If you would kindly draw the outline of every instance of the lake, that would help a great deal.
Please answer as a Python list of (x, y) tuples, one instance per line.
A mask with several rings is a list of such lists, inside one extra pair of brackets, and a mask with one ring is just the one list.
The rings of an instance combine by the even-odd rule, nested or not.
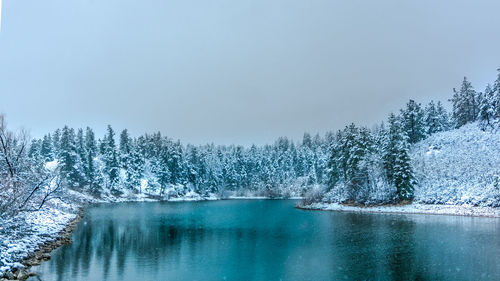
[(73, 233), (73, 244), (64, 246), (52, 252), (52, 259), (32, 269), (40, 274), (35, 280), (197, 280), (500, 280), (500, 219), (487, 218), (428, 215), (365, 214), (341, 212), (295, 210), (293, 200), (225, 200), (221, 201), (189, 202), (125, 203), (94, 205), (88, 208), (85, 215)]

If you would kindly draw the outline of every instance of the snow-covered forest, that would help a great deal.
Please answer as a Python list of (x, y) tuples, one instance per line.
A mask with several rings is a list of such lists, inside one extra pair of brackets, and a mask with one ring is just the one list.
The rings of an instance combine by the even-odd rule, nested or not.
[[(457, 155), (459, 147), (466, 147), (459, 141), (454, 143), (451, 138), (463, 133), (451, 133), (465, 126), (470, 137), (462, 140), (480, 148), (498, 146), (496, 131), (500, 125), (500, 69), (498, 78), (482, 92), (477, 92), (466, 78), (450, 99), (453, 109), (449, 114), (442, 103), (431, 101), (424, 105), (411, 100), (397, 114), (391, 113), (386, 121), (372, 128), (363, 127), (352, 124), (336, 132), (328, 132), (325, 136), (305, 134), (302, 141), (295, 142), (285, 137), (280, 138), (270, 145), (245, 147), (234, 145), (226, 146), (210, 144), (198, 146), (185, 144), (157, 133), (133, 137), (124, 129), (118, 133), (109, 125), (106, 134), (98, 139), (91, 128), (76, 129), (65, 126), (39, 139), (30, 140), (25, 132), (14, 133), (8, 129), (5, 117), (1, 116), (0, 136), (2, 165), (0, 165), (0, 214), (4, 215), (39, 209), (47, 202), (68, 192), (82, 194), (107, 201), (123, 200), (193, 198), (224, 198), (229, 196), (306, 197), (311, 201), (348, 202), (362, 204), (376, 204), (414, 200), (431, 203), (472, 203), (499, 206), (498, 197), (494, 197), (499, 181), (498, 164), (492, 154), (499, 149), (482, 149), (489, 154), (475, 155), (469, 148)], [(461, 190), (465, 188), (482, 191), (455, 196), (450, 195), (450, 185)], [(458, 183), (453, 169), (462, 176), (463, 182)], [(467, 195), (477, 199), (467, 201)], [(431, 174), (440, 169), (440, 175)], [(474, 181), (480, 173), (482, 179)]]
[(452, 113), (447, 113), (441, 102), (430, 101), (425, 107), (411, 99), (397, 115), (391, 113), (386, 121), (372, 129), (358, 127), (353, 124), (336, 133), (335, 138), (329, 142), (329, 160), (327, 166), (327, 185), (311, 193), (306, 203), (319, 202), (333, 202), (367, 204), (379, 204), (412, 201), (435, 204), (465, 204), (496, 207), (500, 206), (500, 143), (497, 132), (500, 128), (500, 68), (497, 79), (482, 92), (476, 91), (465, 76), (459, 90), (453, 89), (454, 94), (450, 99), (452, 106)]

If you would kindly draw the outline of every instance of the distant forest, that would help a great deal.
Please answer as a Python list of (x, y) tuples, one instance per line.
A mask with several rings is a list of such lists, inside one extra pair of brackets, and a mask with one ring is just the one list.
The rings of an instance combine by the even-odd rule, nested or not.
[(257, 195), (272, 197), (306, 196), (312, 189), (320, 191), (316, 196), (335, 190), (341, 194), (341, 201), (368, 203), (398, 202), (412, 199), (416, 182), (411, 165), (409, 150), (412, 145), (433, 134), (459, 127), (476, 121), (483, 130), (497, 130), (500, 126), (500, 68), (497, 79), (482, 92), (476, 91), (466, 77), (450, 99), (452, 112), (448, 113), (442, 103), (431, 101), (424, 105), (411, 100), (397, 114), (391, 113), (386, 121), (370, 129), (352, 124), (336, 132), (328, 132), (324, 136), (304, 134), (302, 141), (295, 142), (285, 137), (279, 138), (271, 145), (245, 147), (234, 145), (185, 145), (158, 132), (135, 137), (130, 136), (126, 129), (118, 133), (109, 125), (106, 135), (98, 139), (91, 128), (76, 129), (66, 126), (39, 139), (30, 140), (23, 132), (15, 133), (7, 129), (5, 118), (1, 115), (0, 132), (0, 179), (0, 214), (12, 210), (26, 210), (38, 208), (64, 188), (99, 196), (104, 192), (109, 192), (117, 196), (125, 192), (154, 194), (163, 198), (180, 197), (189, 192), (194, 192), (202, 196)]

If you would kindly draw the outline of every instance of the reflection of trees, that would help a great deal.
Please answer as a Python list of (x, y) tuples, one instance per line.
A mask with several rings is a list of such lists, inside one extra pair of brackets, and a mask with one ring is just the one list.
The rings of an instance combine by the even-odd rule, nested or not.
[(399, 215), (398, 217), (387, 220), (386, 224), (389, 232), (385, 240), (387, 243), (387, 250), (386, 255), (389, 271), (393, 280), (426, 280), (420, 276), (419, 270), (419, 266), (416, 265), (415, 240), (414, 234), (415, 230), (415, 222)]
[(332, 223), (335, 227), (332, 243), (332, 248), (337, 250), (334, 256), (335, 260), (334, 262), (336, 269), (338, 275), (336, 279), (345, 279), (346, 277), (352, 280), (363, 280), (370, 279), (374, 275), (378, 259), (376, 251), (377, 241), (377, 237), (375, 237), (376, 232), (368, 232), (365, 230), (376, 226), (377, 220), (375, 216), (369, 215), (362, 215), (354, 213), (338, 213), (332, 217), (335, 221)]
[[(181, 222), (165, 219), (161, 221), (149, 221), (145, 222), (139, 217), (120, 219), (107, 218), (92, 221), (92, 214), (85, 218), (86, 223), (79, 226), (73, 234), (73, 244), (61, 248), (50, 263), (49, 267), (55, 267), (59, 280), (72, 280), (70, 275), (75, 272), (88, 273), (89, 265), (93, 265), (92, 274), (101, 273), (102, 280), (110, 279), (113, 274), (117, 274), (124, 279), (127, 265), (127, 261), (135, 263), (133, 266), (141, 269), (147, 265), (147, 272), (153, 274), (159, 271), (168, 262), (179, 263), (183, 260), (199, 256), (201, 251), (205, 251), (214, 258), (217, 254), (218, 241), (228, 241), (233, 244), (223, 246), (225, 250), (235, 257), (235, 262), (239, 262), (239, 258), (250, 260), (255, 260), (254, 256), (250, 257), (255, 245), (247, 245), (249, 241), (266, 241), (266, 233), (261, 233), (251, 228), (207, 228), (193, 222)], [(251, 269), (247, 269), (247, 274), (252, 274)], [(279, 273), (279, 268), (272, 268)], [(277, 255), (284, 256), (284, 252)]]
[(333, 216), (335, 228), (332, 238), (332, 247), (337, 250), (333, 257), (338, 279), (367, 280), (427, 280), (425, 269), (418, 264), (415, 233), (416, 227), (416, 222), (405, 216), (395, 215), (366, 214), (348, 213), (340, 213)]

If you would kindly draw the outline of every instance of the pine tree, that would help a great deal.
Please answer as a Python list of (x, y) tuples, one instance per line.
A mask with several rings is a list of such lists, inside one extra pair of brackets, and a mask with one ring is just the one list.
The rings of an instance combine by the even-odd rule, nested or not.
[(468, 123), (476, 121), (479, 110), (479, 105), (477, 99), (477, 94), (469, 81), (464, 77), (460, 91), (453, 89), (454, 93), (453, 97), (451, 100), (453, 104), (453, 118), (456, 129)]
[(414, 100), (410, 100), (407, 104), (405, 109), (401, 110), (401, 116), (403, 125), (403, 129), (404, 129), (409, 138), (409, 143), (415, 143), (425, 138), (426, 137), (424, 117), (424, 113), (420, 104), (415, 102)]
[(132, 151), (131, 144), (131, 140), (128, 133), (127, 129), (125, 129), (120, 133), (119, 154), (120, 164), (121, 168), (125, 171), (126, 177), (125, 179), (126, 185), (130, 188), (134, 186), (131, 182), (132, 180), (132, 174), (130, 169), (131, 163), (131, 149)]
[(83, 158), (83, 171), (91, 192), (97, 193), (99, 186), (99, 177), (95, 162), (95, 159), (97, 155), (97, 145), (94, 133), (91, 128), (87, 127), (85, 132), (84, 149), (85, 154)]
[[(133, 187), (137, 187), (141, 188), (141, 180), (142, 180), (145, 166), (145, 162), (140, 150), (136, 144), (138, 142), (134, 140), (134, 144), (131, 148), (130, 160), (128, 169), (130, 177), (129, 180), (129, 185)], [(141, 189), (139, 190), (142, 191)]]
[(59, 152), (58, 160), (59, 158), (60, 174), (62, 179), (69, 185), (74, 187), (80, 185), (82, 179), (81, 178), (80, 169), (76, 147), (75, 140), (75, 135), (74, 130), (69, 128), (66, 125), (62, 130), (60, 139)]
[(440, 101), (438, 101), (436, 106), (437, 120), (438, 127), (436, 128), (437, 132), (450, 130), (449, 129), (451, 128), (450, 119), (449, 115), (444, 107)]
[(114, 138), (115, 134), (111, 126), (108, 124), (107, 130), (107, 134), (104, 139), (102, 143), (101, 147), (104, 163), (104, 172), (107, 177), (108, 181), (108, 186), (114, 191), (119, 181), (119, 162)]
[(481, 129), (484, 130), (489, 127), (492, 127), (492, 124), (495, 118), (494, 103), (494, 93), (490, 85), (488, 84), (484, 92), (480, 96), (479, 100), (480, 102), (478, 119), (479, 119)]
[(497, 123), (500, 118), (500, 67), (496, 70), (498, 71), (497, 78), (494, 83), (493, 85), (491, 97), (491, 107), (494, 113), (493, 118), (497, 121)]
[(57, 129), (54, 133), (52, 137), (52, 142), (53, 152), (55, 156), (59, 155), (60, 143), (61, 134), (61, 130), (59, 129)]
[(427, 135), (431, 135), (437, 132), (439, 132), (439, 123), (438, 119), (437, 110), (434, 101), (431, 100), (425, 109), (425, 117), (426, 131)]
[(76, 137), (76, 151), (78, 156), (78, 160), (81, 178), (80, 183), (80, 185), (86, 185), (88, 184), (88, 180), (85, 175), (84, 170), (85, 163), (87, 159), (86, 158), (85, 144), (83, 131), (82, 129), (78, 129)]
[(50, 134), (46, 135), (44, 135), (41, 146), (40, 151), (41, 155), (43, 156), (46, 162), (53, 161), (55, 157), (52, 144), (52, 138)]
[(394, 184), (398, 196), (400, 200), (411, 200), (413, 197), (414, 186), (416, 182), (413, 173), (410, 163), (408, 136), (399, 121), (394, 114), (390, 114), (388, 121), (388, 130), (386, 134), (384, 147), (383, 148), (383, 164), (386, 175), (386, 178), (389, 184)]
[(170, 143), (169, 146), (168, 169), (170, 172), (170, 183), (173, 184), (177, 184), (182, 183), (183, 179), (182, 162), (183, 164), (183, 149), (181, 144), (179, 140), (178, 141), (174, 143)]

